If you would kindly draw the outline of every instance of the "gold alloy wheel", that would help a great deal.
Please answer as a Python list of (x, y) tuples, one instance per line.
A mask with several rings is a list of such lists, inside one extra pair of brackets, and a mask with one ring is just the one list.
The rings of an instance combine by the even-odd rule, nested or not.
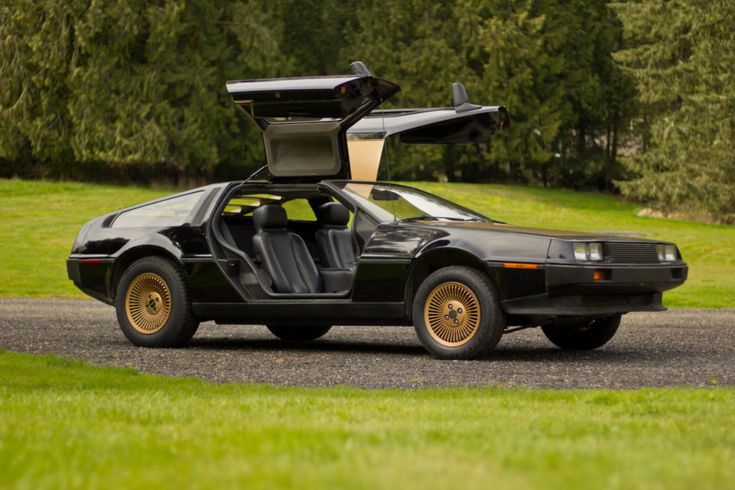
[(468, 286), (459, 282), (449, 281), (438, 285), (430, 292), (424, 306), (424, 318), (425, 324), (432, 338), (442, 345), (450, 347), (462, 346), (470, 341), (478, 331), (480, 323), (480, 305), (476, 295)]
[(171, 313), (171, 296), (169, 288), (165, 281), (158, 274), (147, 272), (138, 275), (131, 282), (127, 290), (125, 298), (125, 309), (128, 321), (134, 329), (140, 333), (149, 335), (158, 332), (166, 325)]

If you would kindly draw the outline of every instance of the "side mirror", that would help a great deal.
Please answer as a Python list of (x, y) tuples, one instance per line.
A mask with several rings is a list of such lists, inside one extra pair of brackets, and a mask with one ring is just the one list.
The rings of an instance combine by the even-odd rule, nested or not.
[(466, 89), (462, 83), (456, 82), (452, 84), (453, 103), (456, 112), (461, 112), (468, 111), (474, 109), (480, 108), (481, 106), (470, 104), (468, 94)]

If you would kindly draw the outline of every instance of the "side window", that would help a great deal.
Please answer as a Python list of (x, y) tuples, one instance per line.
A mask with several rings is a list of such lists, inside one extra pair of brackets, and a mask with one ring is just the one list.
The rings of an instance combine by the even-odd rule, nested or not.
[(311, 221), (316, 221), (316, 216), (310, 204), (307, 199), (299, 198), (298, 199), (294, 199), (284, 202), (282, 206), (285, 209), (290, 220)]
[(191, 212), (203, 195), (203, 191), (199, 191), (159, 202), (143, 206), (121, 213), (110, 226), (114, 228), (127, 227), (166, 226), (177, 226), (183, 224)]
[(238, 216), (247, 216), (252, 214), (253, 210), (262, 205), (267, 204), (277, 204), (282, 200), (282, 196), (260, 193), (243, 195), (232, 198), (227, 204), (223, 212), (223, 215)]

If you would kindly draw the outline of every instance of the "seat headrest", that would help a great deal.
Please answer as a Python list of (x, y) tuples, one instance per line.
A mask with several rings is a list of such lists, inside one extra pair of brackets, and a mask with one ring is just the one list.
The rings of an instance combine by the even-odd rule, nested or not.
[(329, 202), (321, 205), (318, 209), (318, 219), (320, 223), (330, 226), (346, 226), (349, 221), (349, 212), (346, 207), (341, 204), (333, 202)]
[(288, 221), (285, 209), (278, 205), (272, 204), (267, 204), (256, 208), (253, 212), (253, 220), (256, 231), (263, 229), (282, 229), (286, 227)]

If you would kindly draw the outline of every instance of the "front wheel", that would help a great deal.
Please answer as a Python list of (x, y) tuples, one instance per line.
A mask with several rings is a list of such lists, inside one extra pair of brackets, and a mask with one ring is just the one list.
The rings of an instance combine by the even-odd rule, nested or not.
[(487, 275), (473, 268), (461, 266), (453, 266), (439, 269), (422, 282), (415, 295), (412, 311), (415, 330), (422, 345), (434, 356), (441, 359), (472, 359), (490, 352), (497, 344), (505, 329), (505, 317), (500, 307), (496, 290)]
[(172, 261), (162, 257), (152, 256), (137, 260), (124, 272), (118, 284), (116, 299), (116, 307), (118, 322), (124, 335), (135, 345), (150, 347), (176, 347), (185, 345), (195, 333), (200, 323), (192, 313), (190, 300), (181, 271)]
[(622, 315), (618, 314), (613, 316), (602, 318), (589, 319), (574, 323), (569, 324), (564, 322), (545, 326), (542, 329), (547, 338), (554, 344), (564, 350), (591, 350), (602, 346), (612, 339), (617, 331), (620, 324)]
[(285, 341), (296, 342), (304, 342), (314, 340), (326, 334), (332, 327), (328, 325), (265, 325), (271, 333), (277, 337)]

